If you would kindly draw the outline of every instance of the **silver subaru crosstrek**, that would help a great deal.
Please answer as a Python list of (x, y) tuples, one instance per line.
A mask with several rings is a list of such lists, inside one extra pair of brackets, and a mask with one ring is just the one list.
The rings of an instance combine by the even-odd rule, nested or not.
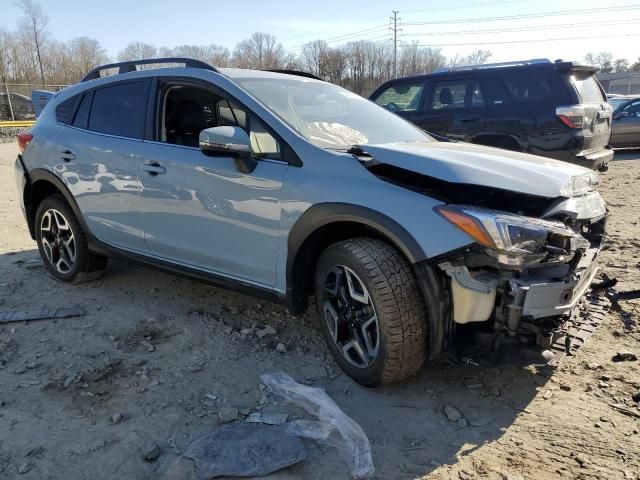
[[(597, 272), (596, 258), (605, 232), (606, 207), (597, 190), (598, 174), (580, 167), (535, 156), (461, 143), (438, 141), (411, 124), (358, 95), (305, 74), (215, 68), (191, 59), (157, 59), (98, 66), (79, 83), (60, 92), (51, 100), (32, 129), (19, 135), (16, 177), (28, 226), (48, 272), (59, 281), (79, 283), (101, 275), (108, 257), (128, 258), (286, 304), (292, 313), (303, 312), (314, 295), (322, 330), (335, 360), (355, 380), (370, 387), (397, 381), (414, 374), (427, 358), (435, 358), (447, 347), (457, 327), (469, 323), (497, 337), (539, 340), (558, 330), (581, 300)], [(137, 69), (137, 65), (183, 63), (183, 66)], [(101, 72), (116, 68), (119, 73), (101, 77)]]

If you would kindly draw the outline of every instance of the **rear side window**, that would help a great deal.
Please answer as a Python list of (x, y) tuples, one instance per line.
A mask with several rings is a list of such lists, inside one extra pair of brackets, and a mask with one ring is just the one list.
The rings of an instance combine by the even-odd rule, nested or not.
[(504, 76), (503, 80), (506, 88), (512, 100), (519, 103), (542, 102), (551, 100), (553, 93), (552, 88), (546, 76), (542, 74), (538, 74), (534, 71), (527, 71), (521, 70), (510, 72)]
[(601, 103), (606, 101), (603, 91), (592, 74), (587, 72), (571, 72), (570, 80), (577, 92), (581, 103)]
[(74, 114), (76, 110), (78, 103), (83, 95), (81, 94), (70, 98), (60, 103), (56, 108), (56, 118), (58, 122), (68, 125), (72, 123)]
[(86, 129), (88, 125), (89, 115), (91, 107), (91, 103), (93, 95), (93, 92), (89, 92), (83, 96), (73, 121), (73, 126), (84, 129)]
[(422, 82), (404, 83), (390, 86), (382, 92), (373, 102), (391, 111), (416, 111), (419, 107), (424, 85)]
[(476, 79), (463, 79), (459, 80), (443, 81), (434, 83), (433, 92), (429, 106), (429, 110), (444, 110), (454, 108), (461, 108), (473, 106), (480, 106), (484, 105), (483, 95), (480, 88), (479, 83)]
[(146, 81), (137, 81), (117, 84), (95, 90), (93, 96), (93, 100), (90, 112), (88, 128), (93, 131), (119, 136), (142, 139), (144, 132), (148, 90)]

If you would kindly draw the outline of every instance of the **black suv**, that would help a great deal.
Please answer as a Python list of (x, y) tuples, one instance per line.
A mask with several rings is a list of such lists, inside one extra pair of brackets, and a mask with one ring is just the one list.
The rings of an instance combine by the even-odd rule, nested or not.
[(609, 146), (612, 110), (601, 87), (594, 77), (597, 68), (570, 62), (535, 59), (523, 61), (441, 69), (431, 74), (392, 80), (381, 85), (369, 98), (376, 103), (402, 116), (430, 133), (457, 140), (535, 154), (566, 161), (603, 171), (614, 154)]

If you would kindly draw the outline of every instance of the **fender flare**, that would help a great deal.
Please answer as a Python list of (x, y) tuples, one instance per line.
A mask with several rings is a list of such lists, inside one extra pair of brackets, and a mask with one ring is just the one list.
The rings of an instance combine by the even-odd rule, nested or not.
[(353, 204), (339, 203), (320, 203), (312, 206), (297, 220), (291, 229), (288, 238), (287, 272), (287, 284), (292, 278), (293, 268), (298, 251), (308, 237), (319, 228), (333, 223), (346, 222), (360, 223), (379, 232), (391, 241), (403, 253), (410, 263), (414, 264), (427, 259), (424, 250), (407, 230), (394, 220), (380, 212), (369, 208)]
[(307, 285), (300, 285), (296, 278), (296, 268), (301, 250), (306, 241), (322, 227), (341, 222), (357, 223), (377, 232), (399, 249), (412, 265), (427, 259), (427, 255), (415, 239), (407, 230), (394, 220), (380, 212), (363, 206), (353, 204), (328, 202), (313, 205), (300, 216), (291, 229), (288, 236), (286, 271), (286, 292), (287, 304), (291, 312), (301, 312), (307, 307)]
[(27, 215), (29, 219), (29, 226), (30, 230), (34, 228), (35, 220), (35, 215), (37, 207), (32, 200), (33, 190), (33, 185), (39, 181), (44, 181), (51, 184), (61, 193), (65, 200), (72, 210), (75, 217), (79, 223), (89, 242), (90, 248), (96, 244), (95, 239), (88, 227), (80, 210), (73, 196), (66, 185), (59, 177), (49, 170), (42, 168), (37, 168), (29, 171), (29, 207), (27, 207)]

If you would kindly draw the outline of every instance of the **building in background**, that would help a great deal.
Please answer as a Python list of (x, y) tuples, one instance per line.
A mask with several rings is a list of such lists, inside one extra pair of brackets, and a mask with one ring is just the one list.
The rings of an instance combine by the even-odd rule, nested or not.
[(606, 93), (612, 94), (629, 95), (640, 94), (640, 72), (621, 72), (619, 73), (597, 73), (596, 77), (603, 87)]

